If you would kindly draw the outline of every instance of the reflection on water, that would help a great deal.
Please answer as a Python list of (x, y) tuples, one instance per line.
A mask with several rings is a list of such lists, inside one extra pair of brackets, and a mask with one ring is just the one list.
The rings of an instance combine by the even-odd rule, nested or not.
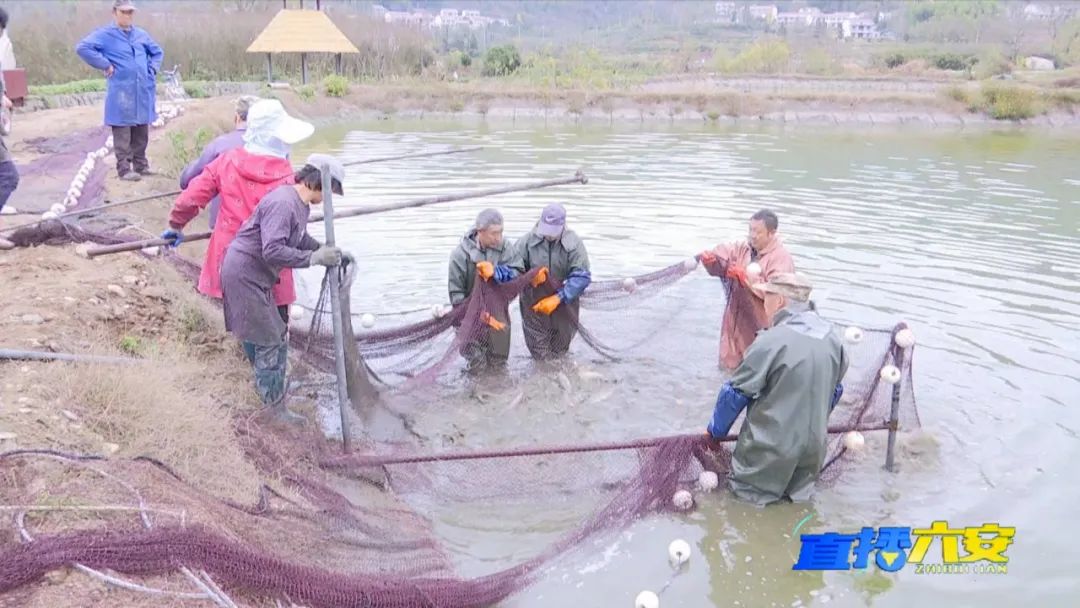
[[(363, 270), (354, 288), (354, 311), (375, 313), (382, 327), (422, 318), (423, 314), (384, 316), (399, 311), (425, 309), (446, 299), (447, 257), (480, 209), (495, 205), (505, 213), (507, 236), (524, 235), (547, 202), (566, 202), (571, 226), (585, 238), (596, 278), (618, 278), (667, 266), (718, 242), (744, 237), (747, 217), (762, 206), (775, 209), (797, 266), (814, 280), (821, 309), (830, 318), (879, 328), (906, 319), (917, 333), (916, 388), (926, 432), (904, 438), (900, 473), (882, 472), (883, 438), (869, 437), (866, 451), (837, 487), (821, 492), (813, 507), (789, 506), (757, 511), (711, 496), (692, 516), (641, 521), (619, 534), (593, 539), (507, 605), (631, 605), (638, 590), (662, 587), (671, 576), (665, 546), (676, 536), (689, 540), (698, 554), (662, 595), (663, 606), (907, 605), (917, 599), (1008, 607), (1034, 598), (1043, 605), (1068, 605), (1080, 587), (1070, 566), (1080, 554), (1061, 526), (1080, 496), (1068, 467), (1080, 454), (1080, 365), (1080, 221), (1079, 138), (1046, 133), (963, 133), (697, 128), (684, 126), (652, 130), (390, 121), (364, 124), (322, 134), (310, 147), (355, 159), (464, 145), (484, 145), (480, 153), (363, 166), (349, 172), (342, 208), (566, 175), (584, 167), (591, 183), (340, 221), (338, 239), (360, 259)], [(614, 339), (656, 332), (655, 340), (613, 363), (576, 344), (571, 361), (549, 370), (532, 365), (517, 330), (509, 374), (470, 383), (450, 373), (423, 403), (390, 397), (428, 445), (484, 447), (622, 439), (701, 430), (721, 379), (715, 368), (721, 287), (699, 271), (640, 308), (583, 317)], [(945, 517), (960, 527), (991, 521), (1018, 527), (1008, 575), (975, 577), (841, 572), (814, 575), (790, 571), (799, 547), (791, 529), (812, 512), (803, 532), (854, 531), (863, 526), (926, 524)], [(475, 518), (441, 517), (442, 533), (463, 564), (484, 562), (483, 573), (536, 550), (579, 512), (543, 509), (541, 497), (520, 536), (477, 532)], [(319, 280), (315, 272), (303, 273), (309, 299)]]

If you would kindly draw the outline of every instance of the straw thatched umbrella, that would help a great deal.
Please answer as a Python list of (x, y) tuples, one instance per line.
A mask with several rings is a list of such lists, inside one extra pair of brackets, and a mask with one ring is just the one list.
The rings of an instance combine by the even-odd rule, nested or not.
[(334, 24), (326, 13), (316, 10), (292, 10), (284, 9), (279, 11), (267, 26), (257, 37), (247, 49), (247, 53), (266, 53), (268, 63), (268, 79), (272, 80), (272, 54), (283, 53), (300, 53), (301, 59), (302, 83), (307, 84), (307, 72), (306, 57), (308, 53), (328, 53), (336, 55), (338, 73), (341, 73), (342, 54), (358, 54), (359, 50), (351, 42)]

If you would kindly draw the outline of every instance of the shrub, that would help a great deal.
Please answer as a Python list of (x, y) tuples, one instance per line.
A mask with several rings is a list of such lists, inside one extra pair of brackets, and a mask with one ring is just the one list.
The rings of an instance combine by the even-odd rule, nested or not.
[(1009, 74), (1012, 70), (1012, 65), (1008, 59), (999, 51), (992, 51), (983, 54), (973, 60), (972, 73), (974, 78), (981, 80), (1004, 74)]
[(345, 97), (349, 92), (349, 82), (344, 76), (338, 75), (330, 75), (325, 78), (323, 84), (326, 95), (333, 97)]
[(316, 94), (314, 86), (310, 85), (303, 85), (296, 88), (295, 91), (300, 98), (306, 101), (310, 101), (314, 99)]
[(514, 45), (504, 45), (490, 48), (485, 55), (483, 72), (485, 76), (505, 76), (514, 73), (521, 65), (521, 58), (519, 53)]
[(885, 56), (883, 60), (884, 65), (889, 69), (893, 69), (905, 64), (907, 62), (907, 58), (903, 53), (896, 52)]
[[(733, 59), (727, 62), (721, 71), (726, 71), (738, 73), (777, 73), (786, 69), (790, 61), (791, 54), (789, 46), (783, 40), (775, 39), (764, 39), (756, 42), (743, 50)], [(714, 57), (714, 62), (718, 59)]]
[(183, 87), (186, 95), (194, 99), (205, 98), (209, 97), (209, 93), (207, 91), (204, 83), (195, 81), (183, 83)]
[(46, 96), (67, 95), (81, 94), (95, 92), (104, 92), (106, 89), (106, 80), (93, 79), (95, 80), (82, 80), (59, 84), (42, 85), (32, 86), (28, 87), (28, 93), (32, 95)]
[(983, 104), (987, 113), (993, 118), (1000, 120), (1017, 120), (1030, 118), (1039, 113), (1039, 100), (1034, 90), (1012, 85), (1004, 85), (996, 83), (985, 83), (982, 88), (982, 94)]
[(972, 66), (975, 62), (974, 58), (969, 56), (965, 56), (953, 53), (943, 53), (934, 57), (932, 61), (933, 65), (938, 69), (952, 71), (960, 71), (965, 70)]

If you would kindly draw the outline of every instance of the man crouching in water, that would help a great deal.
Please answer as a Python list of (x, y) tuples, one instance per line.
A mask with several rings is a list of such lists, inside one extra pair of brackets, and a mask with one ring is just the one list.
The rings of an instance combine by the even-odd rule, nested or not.
[(760, 332), (747, 350), (742, 361), (719, 393), (708, 433), (714, 440), (725, 436), (742, 410), (748, 410), (733, 453), (730, 486), (737, 497), (761, 506), (787, 497), (793, 501), (805, 501), (811, 497), (826, 454), (828, 417), (843, 392), (841, 381), (847, 369), (848, 361), (842, 342), (830, 323), (820, 317), (809, 297), (812, 285), (804, 278), (794, 273), (782, 273), (754, 287), (764, 294), (764, 305), (772, 327)]
[(282, 185), (271, 191), (259, 202), (250, 218), (243, 224), (228, 248), (221, 269), (225, 327), (242, 342), (244, 351), (254, 367), (256, 389), (264, 406), (279, 420), (292, 423), (302, 423), (304, 418), (286, 409), (287, 377), (287, 347), (286, 324), (279, 312), (271, 292), (283, 268), (306, 268), (313, 265), (334, 266), (352, 258), (337, 248), (322, 245), (305, 231), (312, 206), (323, 202), (321, 166), (329, 163), (333, 193), (343, 193), (344, 167), (336, 158), (316, 153), (308, 158), (307, 164), (295, 173), (295, 185)]

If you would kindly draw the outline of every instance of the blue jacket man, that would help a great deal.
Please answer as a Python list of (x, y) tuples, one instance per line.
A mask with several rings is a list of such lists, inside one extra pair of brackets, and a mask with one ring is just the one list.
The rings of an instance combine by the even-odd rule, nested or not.
[(138, 181), (142, 175), (151, 174), (146, 154), (150, 124), (156, 120), (156, 76), (162, 64), (163, 51), (146, 31), (133, 25), (135, 7), (132, 0), (115, 0), (113, 8), (114, 23), (94, 31), (77, 45), (76, 52), (88, 65), (103, 72), (108, 81), (104, 121), (112, 130), (118, 175), (126, 181)]
[(842, 395), (842, 379), (848, 367), (848, 360), (840, 338), (830, 323), (819, 316), (809, 298), (810, 282), (796, 273), (781, 273), (754, 287), (765, 295), (764, 304), (772, 324), (771, 328), (762, 330), (748, 348), (742, 361), (719, 393), (708, 432), (715, 440), (725, 436), (743, 409), (747, 412), (732, 456), (730, 485), (736, 497), (761, 506), (787, 498), (793, 501), (805, 501), (811, 497), (826, 455), (828, 417)]

